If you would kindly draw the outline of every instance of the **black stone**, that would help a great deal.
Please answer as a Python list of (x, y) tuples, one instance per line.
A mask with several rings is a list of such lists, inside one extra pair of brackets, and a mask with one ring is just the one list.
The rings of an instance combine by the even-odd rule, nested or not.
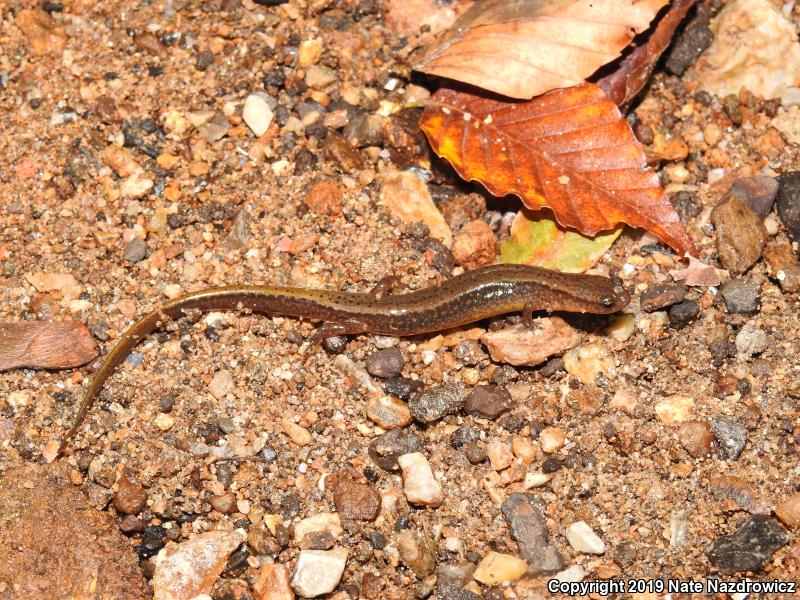
[(711, 43), (714, 39), (714, 35), (709, 28), (710, 16), (707, 10), (698, 10), (694, 19), (688, 23), (682, 31), (678, 33), (666, 58), (665, 67), (673, 75), (681, 76), (696, 60), (700, 55)]
[(747, 428), (742, 424), (730, 418), (721, 416), (712, 418), (712, 430), (719, 444), (721, 453), (727, 458), (733, 460), (738, 459), (745, 446), (747, 439)]
[(761, 572), (775, 551), (788, 543), (789, 535), (776, 519), (766, 515), (753, 515), (741, 528), (732, 534), (722, 535), (712, 542), (707, 550), (707, 554), (712, 564), (724, 573), (730, 573), (748, 571)]
[(366, 358), (366, 369), (372, 376), (383, 378), (390, 378), (398, 376), (402, 372), (404, 365), (404, 358), (402, 352), (397, 348), (393, 347), (379, 350)]
[(422, 447), (422, 440), (415, 433), (400, 429), (394, 429), (374, 439), (370, 444), (368, 448), (368, 453), (371, 459), (381, 468), (388, 471), (393, 471), (398, 469), (397, 458), (402, 455), (419, 451)]
[(409, 401), (409, 408), (414, 419), (425, 424), (429, 424), (439, 420), (445, 416), (458, 413), (465, 405), (467, 390), (463, 384), (439, 384), (417, 394)]
[(800, 171), (794, 171), (778, 176), (779, 188), (776, 200), (778, 213), (783, 224), (794, 241), (800, 243)]
[(422, 381), (401, 377), (395, 377), (390, 379), (389, 379), (382, 384), (382, 388), (386, 393), (394, 395), (404, 401), (408, 401), (423, 385)]
[(686, 300), (670, 307), (668, 313), (671, 327), (675, 329), (681, 329), (685, 327), (697, 317), (700, 312), (700, 308), (697, 302), (690, 300)]
[(754, 282), (743, 279), (734, 279), (727, 282), (720, 288), (720, 292), (729, 313), (744, 314), (751, 314), (757, 312), (759, 305), (758, 287)]

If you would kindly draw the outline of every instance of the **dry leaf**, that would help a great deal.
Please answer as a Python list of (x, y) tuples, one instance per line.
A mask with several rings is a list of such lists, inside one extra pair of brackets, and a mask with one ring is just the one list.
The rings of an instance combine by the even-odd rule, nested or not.
[(543, 211), (531, 211), (523, 209), (517, 213), (511, 228), (511, 238), (501, 244), (501, 263), (520, 263), (572, 273), (581, 273), (592, 267), (603, 255), (619, 236), (622, 230), (622, 225), (608, 233), (589, 238), (575, 232), (562, 228)]
[(527, 99), (554, 89), (578, 85), (602, 66), (614, 60), (638, 33), (645, 30), (668, 0), (486, 0), (475, 4), (452, 26), (443, 40), (415, 65), (417, 70), (470, 84), (512, 98)]
[(675, 31), (686, 15), (689, 9), (695, 4), (697, 0), (675, 0), (666, 15), (662, 17), (647, 38), (645, 43), (633, 49), (610, 74), (603, 77), (596, 82), (603, 89), (611, 100), (621, 107), (626, 106), (642, 89), (649, 79), (655, 66), (664, 50), (669, 46)]
[(662, 188), (657, 174), (647, 167), (643, 150), (616, 106), (596, 84), (587, 84), (551, 92), (525, 102), (495, 100), (447, 88), (437, 91), (422, 118), (421, 125), (436, 153), (449, 161), (464, 179), (478, 181), (497, 197), (515, 193), (531, 209), (549, 207), (560, 224), (590, 236), (612, 229), (621, 223), (646, 229), (679, 252), (693, 254), (694, 248)]
[(95, 342), (88, 330), (82, 323), (74, 321), (51, 322), (45, 321), (24, 321), (15, 323), (0, 323), (0, 371), (21, 367), (57, 369), (77, 367), (87, 363), (97, 356), (97, 350)]

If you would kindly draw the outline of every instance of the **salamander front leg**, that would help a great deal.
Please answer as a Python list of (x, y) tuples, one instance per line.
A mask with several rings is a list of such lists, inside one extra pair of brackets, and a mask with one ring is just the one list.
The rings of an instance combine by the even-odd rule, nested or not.
[(309, 340), (312, 347), (322, 342), (324, 339), (335, 336), (357, 334), (368, 331), (368, 327), (362, 322), (355, 320), (349, 320), (342, 323), (325, 323), (316, 330)]
[(376, 300), (380, 300), (382, 298), (391, 294), (395, 288), (399, 286), (401, 282), (401, 278), (396, 275), (390, 275), (382, 278), (368, 293), (373, 296)]
[(523, 325), (530, 330), (535, 331), (541, 329), (541, 325), (534, 320), (533, 315), (534, 310), (537, 310), (537, 306), (529, 303), (524, 306), (521, 317)]

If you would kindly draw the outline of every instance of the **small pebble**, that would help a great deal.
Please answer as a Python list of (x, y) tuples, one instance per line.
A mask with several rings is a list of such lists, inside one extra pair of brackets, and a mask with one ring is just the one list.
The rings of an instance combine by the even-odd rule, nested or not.
[(694, 408), (694, 399), (683, 396), (673, 395), (657, 403), (655, 407), (655, 412), (664, 425), (677, 425), (690, 419)]
[(405, 362), (402, 352), (397, 348), (393, 347), (380, 350), (369, 355), (366, 360), (366, 368), (369, 373), (374, 376), (386, 379), (399, 376), (402, 372)]
[(601, 538), (583, 521), (580, 521), (569, 525), (565, 531), (565, 536), (570, 544), (576, 551), (591, 554), (601, 554), (605, 553), (606, 547)]
[(508, 554), (502, 554), (491, 550), (481, 561), (478, 565), (473, 575), (474, 579), (485, 585), (502, 585), (508, 582), (513, 582), (518, 580), (524, 576), (528, 569), (527, 563), (521, 558)]
[(290, 439), (294, 443), (299, 446), (306, 446), (310, 444), (312, 440), (312, 436), (310, 432), (290, 419), (285, 418), (281, 420), (281, 429)]
[(714, 435), (719, 443), (721, 453), (727, 458), (733, 460), (737, 460), (743, 450), (747, 440), (747, 430), (746, 426), (728, 417), (719, 416), (713, 418), (711, 427)]
[(134, 264), (139, 262), (145, 258), (147, 250), (146, 243), (141, 238), (135, 237), (127, 244), (123, 258), (128, 262)]
[(668, 313), (671, 327), (675, 329), (682, 329), (697, 318), (700, 312), (700, 307), (697, 302), (690, 300), (685, 300), (670, 307)]
[(397, 460), (402, 472), (404, 494), (409, 503), (432, 507), (438, 507), (443, 503), (444, 499), (441, 487), (434, 476), (427, 460), (422, 453), (417, 452), (399, 456)]
[(607, 376), (613, 372), (614, 366), (614, 359), (605, 345), (597, 343), (588, 343), (571, 349), (564, 354), (564, 366), (567, 372), (585, 385), (594, 383), (596, 377), (601, 373)]
[(794, 171), (781, 174), (778, 178), (779, 184), (779, 188), (776, 200), (778, 213), (784, 226), (794, 241), (800, 244), (800, 171)]
[(409, 408), (414, 419), (424, 424), (429, 424), (437, 421), (448, 415), (457, 414), (465, 405), (467, 392), (465, 387), (461, 384), (439, 384), (416, 394), (409, 402)]
[[(322, 549), (327, 550), (331, 548), (342, 534), (343, 530), (340, 516), (336, 513), (319, 513), (303, 519), (296, 523), (294, 529), (294, 533), (295, 543), (304, 548)], [(320, 548), (317, 544), (324, 546)]]
[(402, 377), (395, 377), (382, 383), (382, 389), (387, 393), (396, 396), (402, 400), (407, 402), (423, 385), (422, 381), (409, 379)]
[(209, 500), (209, 502), (213, 509), (223, 514), (232, 514), (236, 512), (237, 506), (236, 495), (232, 492), (226, 492), (225, 494), (212, 496)]
[(764, 351), (768, 346), (769, 340), (767, 334), (752, 321), (745, 324), (736, 336), (735, 341), (738, 359), (745, 361), (748, 360), (753, 356), (757, 355)]
[(242, 118), (253, 133), (259, 137), (265, 134), (271, 124), (274, 117), (272, 104), (274, 99), (261, 92), (256, 92), (247, 96), (244, 103), (242, 113)]
[(423, 532), (406, 529), (398, 536), (397, 543), (397, 549), (399, 553), (400, 560), (420, 579), (424, 579), (433, 573), (436, 565), (435, 546), (432, 540), (428, 539)]
[(278, 563), (264, 563), (260, 567), (253, 581), (253, 588), (256, 594), (256, 600), (294, 600), (294, 594), (290, 586), (289, 571), (286, 565)]
[(406, 454), (411, 454), (420, 451), (423, 446), (422, 441), (416, 433), (400, 429), (395, 429), (384, 434), (374, 439), (369, 445), (368, 452), (371, 459), (381, 468), (388, 471), (394, 471), (398, 469), (398, 465), (397, 460), (399, 456)]
[(302, 550), (298, 555), (290, 585), (296, 594), (305, 598), (312, 598), (331, 593), (340, 582), (346, 566), (348, 555), (348, 549), (338, 548), (333, 550)]
[(779, 520), (785, 525), (790, 528), (795, 528), (800, 527), (800, 493), (795, 493), (775, 508), (775, 513)]
[(488, 444), (487, 453), (492, 469), (496, 471), (500, 471), (509, 467), (513, 463), (514, 456), (510, 445), (499, 440), (493, 440)]
[(333, 497), (337, 512), (344, 520), (363, 521), (374, 521), (378, 516), (381, 504), (381, 496), (374, 488), (367, 484), (359, 483), (347, 477), (343, 477), (337, 483), (333, 490)]
[(175, 422), (174, 418), (170, 415), (165, 413), (161, 413), (155, 417), (155, 424), (157, 428), (163, 432), (169, 431), (173, 427)]
[(112, 499), (114, 507), (119, 513), (127, 515), (135, 515), (142, 511), (147, 505), (148, 493), (144, 488), (128, 479), (127, 477), (122, 476), (117, 483), (118, 488)]
[(209, 391), (216, 399), (221, 399), (233, 390), (234, 386), (233, 378), (230, 372), (225, 369), (214, 374), (211, 381), (208, 386)]
[(474, 415), (493, 420), (495, 420), (504, 413), (512, 409), (514, 404), (511, 394), (505, 389), (492, 385), (482, 385), (474, 387), (467, 396), (465, 402), (465, 411), (467, 414)]
[(550, 357), (575, 346), (583, 339), (583, 335), (558, 316), (534, 319), (534, 327), (528, 327), (521, 324), (495, 331), (491, 331), (481, 336), (481, 342), (486, 345), (493, 360), (497, 362), (518, 366), (522, 365), (533, 366), (543, 363)]
[(737, 275), (746, 271), (760, 258), (767, 240), (769, 236), (761, 218), (749, 208), (735, 197), (727, 196), (722, 202), (715, 207), (711, 214), (710, 220), (716, 230), (716, 243), (718, 255), (724, 268), (730, 271), (732, 275)]
[(401, 428), (411, 423), (412, 419), (412, 415), (408, 406), (399, 399), (392, 396), (381, 396), (383, 397), (373, 399), (368, 403), (366, 411), (367, 417), (384, 430), (389, 430)]
[(556, 572), (563, 569), (564, 563), (563, 558), (559, 551), (548, 542), (548, 528), (541, 509), (541, 503), (534, 494), (520, 493), (514, 493), (502, 502), (501, 509), (509, 527), (512, 538), (517, 542), (519, 555), (528, 563), (529, 571), (531, 575)]
[(336, 72), (328, 67), (315, 64), (310, 66), (306, 71), (305, 78), (305, 82), (307, 86), (313, 89), (320, 90), (337, 81), (338, 78)]
[(759, 288), (754, 282), (746, 279), (737, 278), (727, 282), (720, 287), (720, 292), (729, 313), (738, 314), (752, 314), (758, 311), (759, 305)]
[(548, 454), (554, 453), (561, 449), (564, 445), (566, 440), (566, 433), (561, 427), (547, 427), (540, 432), (539, 435), (538, 440), (543, 451)]
[(681, 444), (693, 458), (699, 458), (710, 455), (713, 449), (713, 442), (715, 438), (710, 426), (706, 423), (697, 421), (689, 421), (681, 424), (678, 433), (678, 437)]
[(642, 309), (646, 312), (653, 312), (678, 303), (684, 299), (688, 291), (687, 287), (683, 285), (665, 284), (660, 285), (651, 285), (640, 295), (640, 304)]
[(779, 182), (777, 178), (764, 176), (757, 176), (753, 177), (737, 178), (733, 183), (725, 195), (735, 197), (749, 208), (762, 219), (766, 218), (771, 211), (775, 201), (779, 188)]

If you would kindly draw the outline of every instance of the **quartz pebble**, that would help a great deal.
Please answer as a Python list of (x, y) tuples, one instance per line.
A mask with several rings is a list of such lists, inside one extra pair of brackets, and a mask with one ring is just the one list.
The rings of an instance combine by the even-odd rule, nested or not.
[(170, 415), (165, 413), (161, 413), (155, 417), (155, 424), (158, 429), (163, 432), (169, 431), (173, 427), (175, 422), (174, 418)]
[(523, 365), (534, 366), (546, 361), (549, 357), (562, 352), (577, 345), (583, 338), (582, 334), (572, 327), (565, 321), (559, 317), (550, 317), (533, 319), (534, 327), (530, 327), (520, 324), (495, 331), (491, 331), (481, 336), (481, 342), (486, 345), (494, 361), (517, 366)]
[(192, 538), (177, 544), (169, 544), (160, 551), (155, 559), (155, 569), (152, 580), (154, 600), (183, 600), (203, 594), (209, 594), (217, 578), (225, 567), (228, 558), (235, 549), (247, 539), (243, 531), (237, 530), (232, 532), (212, 531), (198, 534)]
[(736, 336), (735, 341), (738, 359), (744, 361), (748, 360), (753, 356), (761, 353), (768, 347), (768, 335), (752, 321), (745, 324)]
[(405, 223), (410, 224), (421, 221), (429, 228), (431, 237), (440, 241), (448, 248), (452, 246), (452, 233), (440, 211), (436, 208), (426, 184), (413, 173), (405, 171), (387, 174), (382, 181), (380, 195), (380, 203), (388, 209), (392, 216)]
[(509, 467), (514, 459), (514, 456), (510, 445), (499, 440), (494, 440), (488, 444), (487, 453), (492, 469), (496, 471), (500, 471)]
[(372, 399), (367, 406), (367, 417), (384, 430), (389, 430), (401, 428), (411, 423), (412, 419), (412, 415), (408, 406), (396, 397), (392, 396), (384, 396)]
[(285, 418), (281, 420), (281, 429), (290, 439), (294, 443), (299, 446), (306, 446), (311, 443), (312, 439), (311, 433), (306, 429), (289, 419)]
[(512, 582), (516, 581), (526, 574), (528, 567), (527, 563), (523, 560), (515, 556), (491, 551), (484, 557), (478, 565), (473, 575), (474, 579), (486, 585), (501, 585), (507, 582)]
[(685, 396), (673, 395), (657, 403), (655, 407), (655, 412), (664, 425), (677, 425), (690, 419), (694, 408), (694, 399)]
[(566, 433), (561, 427), (547, 427), (540, 432), (538, 439), (543, 451), (548, 454), (554, 453), (561, 449), (564, 445), (566, 440)]
[(490, 227), (482, 220), (473, 220), (466, 224), (453, 239), (453, 256), (457, 263), (468, 270), (474, 269), (494, 263), (499, 252), (499, 247), (496, 236)]
[(233, 378), (230, 372), (225, 369), (214, 374), (211, 381), (208, 386), (209, 391), (216, 399), (221, 399), (233, 390), (234, 384)]
[(266, 94), (260, 92), (256, 92), (248, 95), (245, 100), (242, 111), (242, 118), (253, 133), (258, 137), (264, 135), (271, 124), (274, 116), (271, 98)]
[(444, 499), (441, 487), (434, 476), (427, 460), (421, 452), (410, 453), (398, 457), (397, 462), (401, 469), (404, 487), (403, 488), (406, 498), (410, 503), (432, 507), (440, 506)]
[(564, 356), (564, 365), (567, 372), (585, 384), (591, 384), (601, 372), (608, 377), (614, 370), (614, 360), (605, 345), (597, 343), (589, 343), (574, 348), (566, 352)]
[(342, 577), (348, 558), (348, 550), (343, 547), (331, 550), (303, 550), (299, 553), (290, 584), (295, 593), (304, 598), (312, 598), (331, 593), (337, 586)]
[[(296, 524), (294, 532), (295, 538), (295, 542), (302, 547), (309, 547), (308, 543), (319, 544), (327, 544), (326, 549), (330, 549), (343, 532), (341, 519), (337, 513), (320, 513), (303, 519)], [(320, 538), (328, 538), (321, 542)], [(317, 550), (322, 548), (315, 547)]]
[(576, 551), (591, 554), (603, 554), (606, 548), (604, 543), (600, 537), (583, 521), (579, 521), (570, 525), (565, 531), (565, 535), (570, 544)]

